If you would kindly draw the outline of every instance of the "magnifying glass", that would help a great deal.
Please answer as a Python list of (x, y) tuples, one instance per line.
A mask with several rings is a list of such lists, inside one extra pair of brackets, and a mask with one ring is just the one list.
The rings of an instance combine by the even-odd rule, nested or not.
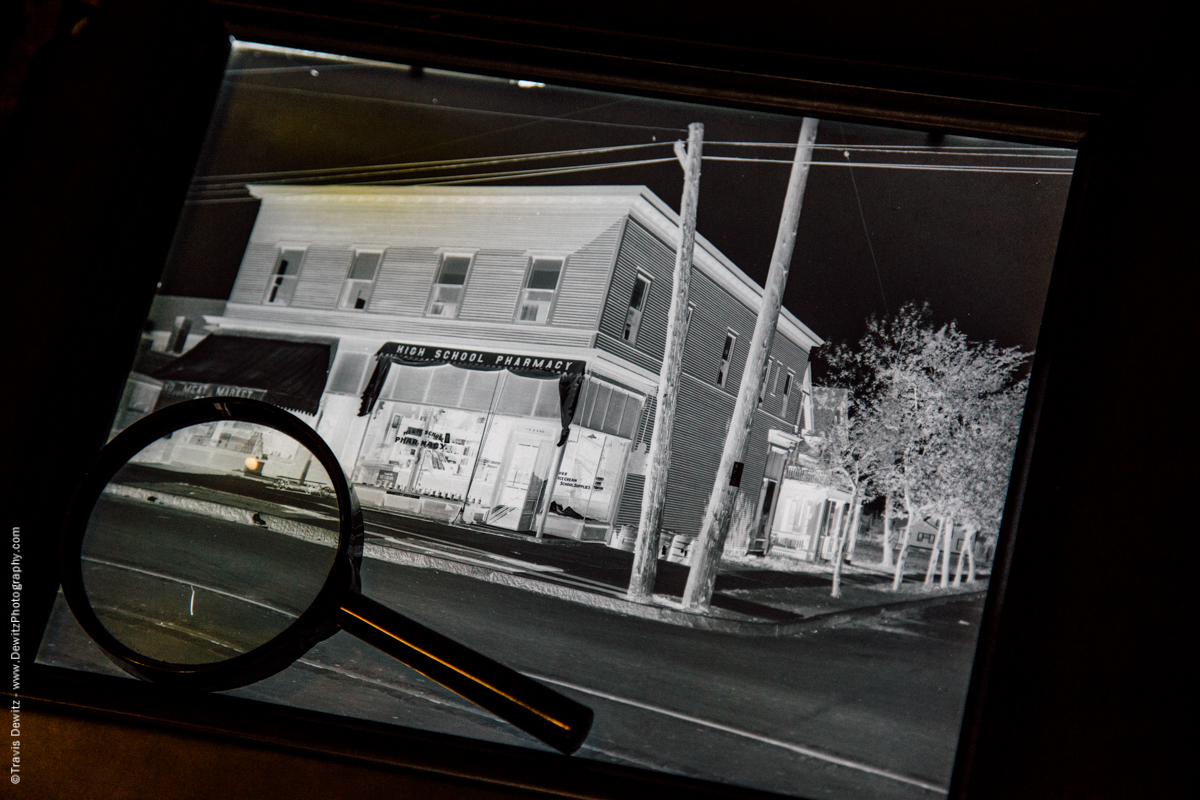
[(123, 669), (141, 679), (185, 689), (216, 691), (248, 685), (278, 672), (341, 629), (380, 649), (420, 673), (566, 754), (579, 749), (594, 718), (591, 709), (362, 595), (360, 577), (365, 532), (358, 502), (334, 454), (312, 428), (282, 409), (255, 400), (214, 398), (183, 402), (151, 414), (126, 429), (103, 449), (72, 498), (61, 543), (62, 589), (74, 616), (94, 641)]

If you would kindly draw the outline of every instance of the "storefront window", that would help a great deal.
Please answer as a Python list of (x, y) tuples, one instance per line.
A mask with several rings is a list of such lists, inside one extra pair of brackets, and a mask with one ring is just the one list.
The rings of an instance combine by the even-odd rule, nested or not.
[(469, 497), (464, 517), (467, 521), (518, 531), (531, 531), (535, 529), (561, 428), (558, 380), (529, 378), (510, 373), (504, 373)]
[[(359, 486), (374, 490), (380, 504), (406, 512), (450, 518), (460, 513), (464, 522), (523, 532), (536, 531), (542, 513), (548, 513), (546, 532), (581, 537), (585, 524), (603, 532), (614, 517), (626, 459), (642, 408), (642, 396), (593, 378), (585, 384), (564, 450), (557, 448), (562, 431), (560, 381), (557, 377), (533, 378), (507, 371), (480, 371), (448, 365), (428, 366), (392, 364), (368, 424), (352, 480)], [(561, 459), (553, 493), (547, 492), (553, 466)], [(447, 513), (446, 503), (457, 504)]]
[(422, 367), (397, 365), (392, 368), (368, 426), (354, 476), (355, 483), (405, 495), (433, 497), (454, 501), (464, 501), (474, 472), (487, 421), (487, 414), (500, 373), (465, 370), (450, 366)]
[(551, 513), (556, 516), (584, 523), (592, 522), (602, 524), (610, 523), (616, 510), (616, 494), (622, 485), (621, 476), (630, 444), (629, 440), (596, 431), (574, 427), (567, 443), (554, 492)]
[(592, 379), (586, 384), (559, 469), (545, 530), (550, 533), (578, 538), (603, 538), (616, 513), (618, 493), (622, 486), (626, 459), (643, 407), (643, 397), (597, 379)]
[(516, 531), (533, 531), (535, 527), (561, 427), (556, 419), (520, 418), (496, 414), (492, 419), (475, 479), (471, 486), (468, 505), (463, 517), (468, 521)]

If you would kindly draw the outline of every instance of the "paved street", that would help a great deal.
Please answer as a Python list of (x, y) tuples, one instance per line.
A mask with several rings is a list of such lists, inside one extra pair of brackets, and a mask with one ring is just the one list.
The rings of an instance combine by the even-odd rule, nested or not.
[[(520, 670), (544, 680), (595, 709), (598, 721), (581, 755), (802, 796), (821, 797), (932, 797), (948, 782), (982, 604), (978, 597), (864, 620), (845, 626), (784, 638), (750, 637), (701, 631), (629, 617), (459, 575), (376, 560), (364, 561), (365, 594)], [(313, 649), (300, 663), (270, 679), (237, 691), (239, 695), (343, 714), (535, 747), (539, 744), (342, 632)], [(107, 543), (121, 555), (108, 561), (133, 568), (144, 593), (165, 566), (157, 555), (144, 564), (133, 563), (145, 542), (135, 533), (153, 526), (161, 548), (178, 554), (184, 540), (202, 543), (202, 553), (179, 559), (183, 579), (156, 581), (165, 603), (175, 603), (174, 632), (186, 627), (180, 580), (200, 586), (193, 603), (242, 596), (256, 604), (275, 605), (281, 588), (303, 582), (296, 554), (325, 549), (256, 528), (116, 499), (108, 511), (123, 519)], [(77, 668), (112, 669), (60, 607), (39, 659)], [(220, 638), (211, 624), (196, 635), (209, 641)], [(375, 519), (368, 532), (396, 536)], [(263, 587), (253, 588), (254, 576), (270, 576)], [(540, 546), (578, 554), (578, 547)], [(166, 530), (180, 541), (165, 543)]]

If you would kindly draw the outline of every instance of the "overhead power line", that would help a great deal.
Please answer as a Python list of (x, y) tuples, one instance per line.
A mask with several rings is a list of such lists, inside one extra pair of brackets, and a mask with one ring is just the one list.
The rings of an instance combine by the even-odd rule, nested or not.
[[(553, 158), (629, 150), (670, 143), (655, 143), (575, 151), (553, 151), (549, 153), (425, 162), (402, 167), (356, 168), (340, 171), (333, 169), (267, 173), (247, 173), (246, 177), (265, 184), (329, 185), (312, 181), (345, 181), (358, 185), (451, 185), (490, 182), (500, 180), (552, 176), (674, 162), (674, 157), (655, 158), (524, 169), (497, 170), (459, 174), (385, 178), (386, 175), (416, 173), (525, 162)], [(1046, 175), (1072, 175), (1072, 169), (1066, 167), (867, 162), (818, 160), (811, 163), (813, 167), (841, 167), (991, 174)], [(227, 181), (222, 183), (193, 185), (192, 200), (236, 199), (244, 196), (246, 182)], [(781, 159), (725, 156), (703, 156), (704, 161), (776, 164), (790, 166), (791, 161)], [(271, 175), (298, 175), (294, 177), (271, 178)]]
[[(1019, 155), (1024, 152), (1043, 151), (1066, 154), (1060, 157), (1074, 158), (1075, 151), (1069, 148), (1044, 146), (1002, 145), (912, 145), (860, 144), (855, 145), (819, 144), (814, 146), (814, 150), (859, 151), (908, 151), (938, 153), (956, 151), (970, 152), (975, 151), (987, 155), (981, 151), (1013, 151)], [(780, 142), (725, 141), (707, 143), (714, 145), (795, 149), (795, 143)]]
[(507, 163), (558, 158), (564, 158), (666, 146), (673, 144), (665, 141), (638, 144), (569, 150), (550, 151), (504, 156), (466, 158), (350, 167), (298, 170), (207, 176), (196, 179), (195, 183), (222, 185), (226, 183), (243, 183), (256, 180), (283, 180), (293, 176), (304, 176), (312, 178), (331, 177), (350, 177), (380, 173), (405, 172)]
[[(1061, 167), (1026, 167), (957, 165), (869, 162), (813, 161), (812, 166), (827, 166), (886, 169), (904, 169), (934, 171), (1055, 175), (1060, 174), (1069, 175), (1073, 173), (1073, 168)], [(705, 161), (717, 161), (784, 164), (790, 166), (791, 162), (781, 159), (711, 156), (704, 156)]]

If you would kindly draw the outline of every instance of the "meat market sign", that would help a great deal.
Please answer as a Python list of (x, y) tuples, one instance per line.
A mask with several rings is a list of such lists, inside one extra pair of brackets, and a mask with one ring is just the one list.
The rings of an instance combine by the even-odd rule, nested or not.
[(163, 380), (162, 385), (162, 391), (159, 396), (161, 401), (156, 404), (156, 408), (161, 408), (165, 405), (199, 397), (244, 397), (250, 399), (262, 399), (266, 397), (266, 389), (253, 389), (249, 386), (230, 386), (226, 384), (204, 384), (191, 380)]

